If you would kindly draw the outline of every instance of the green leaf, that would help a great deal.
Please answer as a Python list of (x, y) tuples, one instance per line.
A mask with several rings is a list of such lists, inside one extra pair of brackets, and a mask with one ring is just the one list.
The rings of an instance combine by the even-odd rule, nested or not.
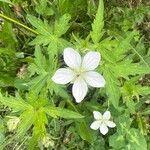
[(116, 61), (118, 61), (125, 57), (125, 55), (123, 55), (131, 49), (130, 43), (132, 39), (133, 39), (136, 34), (136, 32), (132, 31), (134, 32), (130, 32), (128, 33), (126, 38), (124, 39), (120, 39), (116, 48), (115, 49), (114, 54), (116, 57)]
[(20, 122), (17, 129), (17, 135), (16, 133), (17, 137), (18, 138), (23, 137), (33, 124), (35, 119), (35, 114), (34, 109), (29, 109), (25, 111), (19, 116), (21, 117), (19, 117), (21, 121)]
[(45, 135), (46, 133), (46, 129), (45, 125), (49, 124), (48, 123), (48, 119), (47, 121), (46, 113), (43, 111), (43, 107), (37, 111), (35, 115), (34, 127), (33, 130), (34, 134), (40, 134), (41, 137)]
[(137, 88), (137, 92), (138, 94), (143, 96), (146, 95), (150, 94), (150, 87), (146, 86), (144, 86), (138, 85)]
[(38, 94), (47, 83), (47, 79), (48, 81), (49, 75), (47, 74), (40, 74), (40, 75), (34, 78), (29, 82), (28, 81), (27, 85), (31, 91), (32, 90), (33, 90), (37, 92)]
[(132, 128), (131, 127), (132, 123), (132, 119), (130, 117), (130, 113), (126, 111), (126, 113), (119, 115), (120, 116), (116, 119), (117, 127), (117, 133), (113, 134), (115, 135), (110, 136), (109, 141), (110, 147), (111, 145), (114, 149), (121, 150), (123, 149), (128, 150), (147, 150), (147, 146), (146, 141), (144, 137), (144, 135), (142, 135), (138, 129)]
[(2, 104), (11, 108), (15, 111), (23, 111), (27, 109), (32, 108), (32, 106), (27, 103), (23, 100), (22, 99), (22, 98), (18, 96), (19, 97), (13, 97), (9, 96), (11, 97), (2, 96), (1, 92), (0, 94), (0, 101)]
[(85, 117), (80, 114), (76, 112), (63, 108), (51, 106), (48, 106), (44, 108), (45, 112), (49, 115), (56, 118), (56, 116), (65, 118), (69, 119), (68, 118), (78, 119), (76, 118), (80, 119), (78, 118), (83, 118)]
[(38, 69), (37, 73), (39, 74), (40, 73), (44, 74), (47, 72), (45, 71), (47, 68), (47, 62), (45, 57), (42, 53), (42, 51), (39, 46), (36, 46), (34, 55), (35, 57), (34, 62), (36, 66)]
[(14, 4), (9, 0), (0, 0), (0, 2), (6, 2), (4, 3)]
[(54, 14), (54, 12), (52, 8), (51, 7), (47, 5), (48, 0), (39, 0), (39, 3), (37, 3), (35, 9), (37, 13), (42, 15), (45, 16), (50, 16)]
[(119, 93), (121, 93), (118, 85), (117, 84), (116, 79), (113, 74), (109, 68), (105, 68), (103, 72), (104, 77), (106, 81), (106, 92), (108, 96), (108, 100), (109, 100), (111, 104), (114, 104), (112, 105), (116, 108), (118, 108), (120, 96), (121, 94)]
[(54, 39), (50, 36), (52, 35), (38, 35), (34, 40), (29, 43), (31, 45), (43, 45), (44, 46), (49, 44), (51, 40), (52, 40)]
[(36, 31), (40, 33), (40, 34), (49, 36), (52, 32), (52, 28), (50, 26), (47, 21), (44, 21), (44, 22), (40, 19), (37, 18), (33, 16), (28, 14), (27, 17), (28, 21), (38, 30)]
[(125, 60), (121, 62), (116, 64), (117, 65), (112, 65), (111, 68), (115, 73), (116, 76), (119, 77), (123, 77), (127, 79), (128, 79), (128, 76), (131, 75), (136, 75), (149, 74), (150, 72), (150, 67), (143, 66), (138, 63), (131, 63), (131, 61), (129, 60)]
[(29, 88), (30, 89), (35, 90), (38, 94), (45, 85), (46, 87), (47, 82), (50, 77), (49, 72), (50, 69), (48, 69), (52, 66), (49, 65), (49, 59), (48, 61), (42, 53), (42, 51), (39, 46), (36, 46), (35, 53), (34, 52), (35, 57), (34, 59), (34, 63), (30, 64), (30, 67), (29, 65), (28, 69), (30, 72), (30, 76), (32, 76), (36, 74), (38, 74), (38, 76), (36, 76), (27, 83), (27, 85)]
[(80, 135), (82, 139), (88, 141), (90, 143), (92, 143), (93, 139), (93, 136), (90, 130), (90, 129), (85, 122), (79, 122), (81, 123), (76, 122), (77, 128)]
[(69, 29), (70, 25), (69, 27), (69, 22), (71, 18), (72, 17), (68, 14), (64, 14), (58, 21), (55, 21), (54, 30), (54, 34), (58, 36), (56, 37), (61, 37), (62, 35), (66, 33), (66, 31)]
[(135, 150), (133, 149), (138, 150), (147, 150), (147, 144), (145, 138), (139, 131), (140, 130), (134, 129), (132, 128), (128, 133), (126, 138), (127, 138), (129, 142), (127, 146), (126, 144), (127, 150), (130, 150), (132, 149)]
[(98, 8), (94, 21), (92, 25), (91, 37), (94, 43), (98, 43), (100, 39), (102, 36), (102, 31), (104, 24), (103, 18), (104, 14), (104, 7), (103, 0), (99, 0), (99, 4)]
[(117, 133), (109, 137), (109, 142), (110, 146), (118, 150), (121, 149), (123, 149), (126, 144), (126, 142), (124, 136), (120, 134)]
[(147, 108), (143, 111), (140, 113), (143, 115), (149, 115), (150, 113), (150, 107)]

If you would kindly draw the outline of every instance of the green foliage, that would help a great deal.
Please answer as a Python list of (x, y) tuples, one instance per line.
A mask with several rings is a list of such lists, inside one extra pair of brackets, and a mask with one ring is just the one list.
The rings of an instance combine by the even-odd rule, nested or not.
[[(0, 16), (0, 117), (0, 149), (27, 149), (31, 150), (46, 149), (46, 144), (48, 144), (48, 149), (64, 149), (113, 150), (146, 150), (150, 148), (149, 117), (150, 111), (149, 104), (150, 84), (149, 79), (150, 69), (149, 34), (148, 30), (149, 12), (149, 7), (146, 1), (122, 1), (114, 0), (109, 2), (101, 0), (54, 0), (36, 0), (32, 1), (22, 0), (0, 0), (1, 9)], [(58, 68), (64, 68), (63, 51), (65, 47), (72, 47), (78, 51), (84, 56), (88, 51), (96, 51), (101, 53), (101, 62), (96, 71), (101, 73), (106, 81), (105, 87), (98, 89), (89, 88), (88, 94), (80, 104), (75, 103), (71, 91), (72, 85), (60, 85), (53, 82), (51, 78)], [(98, 130), (93, 132), (89, 127), (93, 120), (93, 111), (105, 112), (107, 110), (111, 112), (111, 118), (117, 124), (113, 130), (109, 128), (109, 132), (103, 137)], [(13, 130), (9, 131), (9, 124), (14, 116), (19, 119), (19, 123), (13, 122), (12, 128), (15, 127)], [(45, 136), (49, 138), (43, 142)]]
[[(124, 117), (123, 119), (123, 115), (122, 118), (120, 116), (118, 120), (119, 120), (119, 124), (117, 129), (117, 133), (113, 134), (115, 135), (110, 136), (109, 141), (111, 147), (112, 145), (113, 149), (117, 150), (121, 150), (123, 149), (128, 150), (132, 149), (143, 150), (147, 150), (147, 146), (145, 138), (140, 132), (140, 131), (134, 128), (130, 128), (131, 121), (130, 120), (129, 116), (124, 116)], [(126, 119), (128, 119), (128, 122), (126, 122)]]
[(50, 16), (54, 14), (54, 12), (52, 8), (48, 5), (48, 1), (46, 0), (38, 0), (40, 1), (36, 4), (36, 8), (35, 8), (38, 14), (43, 15)]
[[(116, 107), (114, 108), (118, 108), (120, 96), (120, 92), (119, 85), (121, 85), (121, 83), (118, 79), (122, 78), (125, 79), (129, 80), (131, 75), (133, 76), (138, 75), (149, 74), (150, 72), (150, 67), (148, 66), (142, 65), (138, 63), (133, 62), (133, 61), (132, 57), (127, 57), (127, 54), (132, 50), (130, 42), (132, 41), (135, 34), (135, 32), (131, 32), (126, 38), (122, 39), (122, 37), (120, 40), (120, 38), (112, 41), (113, 45), (111, 45), (111, 42), (108, 46), (106, 41), (110, 39), (108, 39), (101, 41), (98, 47), (100, 51), (106, 60), (105, 64), (102, 69), (103, 69), (104, 76), (106, 79), (106, 92), (108, 96), (109, 101)], [(109, 57), (107, 53), (111, 52), (111, 57)], [(114, 47), (112, 51), (112, 46)], [(119, 42), (117, 41), (116, 40), (119, 40)]]
[(41, 44), (45, 45), (49, 45), (49, 54), (51, 50), (52, 51), (55, 51), (60, 48), (63, 48), (65, 44), (66, 46), (67, 41), (61, 38), (60, 37), (64, 34), (65, 34), (69, 27), (69, 24), (70, 16), (66, 14), (65, 14), (58, 20), (56, 20), (53, 26), (52, 25), (51, 27), (45, 19), (43, 23), (43, 21), (33, 16), (29, 15), (27, 17), (29, 21), (37, 30), (37, 32), (40, 34), (29, 44), (34, 45)]
[[(55, 118), (59, 117), (77, 119), (85, 117), (76, 112), (66, 109), (53, 106), (48, 103), (48, 100), (46, 100), (46, 96), (42, 95), (44, 94), (38, 96), (38, 98), (34, 93), (33, 95), (34, 92), (28, 95), (27, 93), (26, 98), (24, 101), (17, 93), (16, 97), (9, 97), (0, 95), (0, 102), (4, 105), (9, 107), (13, 109), (13, 111), (18, 112), (18, 113), (20, 120), (19, 124), (17, 128), (16, 135), (17, 138), (23, 138), (27, 133), (29, 129), (31, 129), (32, 124), (33, 126), (33, 136), (37, 134), (38, 134), (38, 138), (36, 142), (38, 142), (39, 138), (41, 138), (45, 135), (47, 131), (46, 126), (48, 124), (48, 120), (47, 115), (48, 115)], [(40, 100), (45, 100), (46, 101), (42, 101)]]
[(83, 118), (83, 116), (78, 113), (70, 111), (66, 109), (58, 108), (60, 107), (54, 107), (48, 106), (44, 108), (44, 111), (49, 115), (56, 118), (57, 116), (65, 118)]
[(0, 0), (0, 2), (4, 2), (7, 3), (12, 4), (10, 0)]
[(94, 43), (98, 43), (103, 34), (102, 35), (102, 31), (104, 24), (103, 18), (104, 14), (103, 15), (104, 11), (104, 7), (103, 0), (100, 0), (99, 3), (98, 9), (96, 14), (95, 19), (92, 25), (92, 28), (91, 37)]

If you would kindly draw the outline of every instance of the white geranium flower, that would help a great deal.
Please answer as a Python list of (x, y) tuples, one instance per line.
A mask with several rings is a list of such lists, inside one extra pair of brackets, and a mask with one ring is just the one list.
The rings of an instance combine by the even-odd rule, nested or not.
[(81, 102), (83, 100), (87, 93), (88, 89), (88, 85), (92, 87), (101, 88), (99, 87), (104, 87), (105, 83), (105, 80), (102, 75), (94, 71), (94, 70), (99, 64), (101, 58), (100, 53), (91, 51), (92, 52), (88, 52), (82, 59), (79, 53), (72, 48), (65, 48), (64, 51), (63, 55), (65, 63), (67, 64), (68, 68), (62, 68), (58, 69), (52, 78), (52, 79), (55, 83), (62, 84), (73, 83), (72, 92), (75, 99), (77, 103)]
[(90, 128), (94, 130), (100, 129), (100, 131), (103, 135), (107, 134), (108, 130), (108, 127), (113, 128), (117, 125), (112, 121), (110, 121), (111, 115), (112, 114), (108, 111), (106, 111), (103, 115), (99, 112), (97, 111), (93, 111), (93, 113), (95, 120), (91, 125)]

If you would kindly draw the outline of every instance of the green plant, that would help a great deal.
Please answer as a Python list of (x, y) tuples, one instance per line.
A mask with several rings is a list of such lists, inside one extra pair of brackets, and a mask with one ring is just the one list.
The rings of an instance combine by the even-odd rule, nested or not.
[[(145, 29), (141, 28), (147, 18), (149, 7), (142, 4), (136, 7), (124, 7), (115, 0), (108, 3), (102, 0), (79, 0), (75, 1), (63, 0), (50, 1), (46, 0), (25, 1), (19, 0), (1, 0), (2, 8), (0, 15), (2, 21), (0, 35), (0, 112), (1, 116), (0, 120), (1, 124), (0, 129), (0, 149), (27, 149), (31, 150), (42, 149), (84, 149), (97, 150), (100, 146), (102, 150), (135, 150), (133, 149), (145, 150), (150, 148), (149, 117), (150, 111), (148, 102), (150, 93), (149, 80), (150, 69), (149, 54), (149, 43), (147, 43), (147, 33), (145, 33)], [(91, 126), (93, 113), (94, 114), (96, 125)], [(61, 69), (58, 68), (65, 68), (68, 72), (59, 72), (59, 75), (55, 76)], [(99, 129), (103, 135), (90, 129)], [(84, 64), (85, 56), (88, 63)], [(115, 128), (108, 131), (108, 127)], [(93, 63), (94, 67), (88, 66)], [(101, 115), (100, 112), (109, 116)], [(95, 116), (96, 111), (99, 115)], [(111, 112), (111, 118), (108, 112)], [(113, 119), (114, 124), (110, 120)], [(68, 68), (65, 63), (69, 66)]]

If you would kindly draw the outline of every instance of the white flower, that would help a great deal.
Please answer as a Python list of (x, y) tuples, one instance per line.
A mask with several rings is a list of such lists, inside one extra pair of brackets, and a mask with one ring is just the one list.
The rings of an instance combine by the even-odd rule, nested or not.
[(99, 63), (101, 58), (100, 53), (91, 51), (92, 52), (88, 52), (82, 59), (79, 53), (72, 48), (68, 48), (64, 49), (64, 55), (63, 53), (65, 63), (67, 64), (68, 68), (62, 68), (58, 69), (52, 78), (53, 81), (58, 84), (66, 84), (70, 82), (73, 83), (72, 92), (75, 99), (77, 103), (81, 102), (83, 100), (87, 93), (88, 89), (88, 85), (92, 87), (100, 88), (105, 86), (105, 80), (103, 77), (103, 76), (93, 70), (99, 65)]
[(109, 121), (111, 117), (111, 115), (109, 111), (106, 111), (103, 115), (99, 112), (97, 111), (93, 111), (94, 118), (97, 119), (91, 124), (90, 128), (92, 128), (94, 130), (100, 129), (100, 131), (104, 136), (108, 131), (108, 127), (113, 128), (117, 125), (112, 121)]

